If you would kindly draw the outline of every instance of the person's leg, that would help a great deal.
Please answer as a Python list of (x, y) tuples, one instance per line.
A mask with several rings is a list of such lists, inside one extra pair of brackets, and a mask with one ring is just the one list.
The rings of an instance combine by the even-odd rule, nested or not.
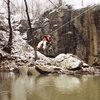
[(37, 46), (37, 49), (40, 49), (44, 41), (43, 40), (39, 42)]
[(47, 41), (43, 41), (43, 50), (47, 49), (46, 48), (46, 45)]

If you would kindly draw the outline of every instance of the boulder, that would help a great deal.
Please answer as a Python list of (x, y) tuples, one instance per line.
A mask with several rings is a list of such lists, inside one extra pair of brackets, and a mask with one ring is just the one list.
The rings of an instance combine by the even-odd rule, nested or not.
[(67, 69), (75, 69), (79, 67), (82, 67), (83, 65), (83, 61), (75, 55), (71, 54), (60, 54), (56, 57), (55, 57), (54, 61), (53, 61), (55, 65), (60, 66), (58, 67), (63, 67)]

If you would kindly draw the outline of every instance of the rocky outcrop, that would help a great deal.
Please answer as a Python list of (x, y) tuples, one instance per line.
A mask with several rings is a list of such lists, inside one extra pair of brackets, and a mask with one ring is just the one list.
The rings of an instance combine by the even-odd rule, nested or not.
[(53, 73), (62, 74), (76, 74), (80, 73), (83, 74), (81, 73), (87, 74), (85, 73), (91, 74), (89, 73), (93, 74), (94, 73), (94, 69), (87, 64), (76, 56), (71, 54), (60, 54), (53, 59), (50, 59), (52, 60), (46, 63), (44, 62), (41, 63), (40, 59), (39, 61), (37, 60), (35, 65), (35, 69), (41, 74), (51, 74), (49, 73), (55, 74)]
[[(97, 24), (96, 26), (95, 22), (98, 20), (94, 20), (95, 13), (97, 10), (99, 14), (99, 10), (94, 7), (88, 7), (86, 8), (81, 10), (82, 14), (82, 15), (75, 20), (75, 25), (80, 33), (82, 33), (82, 38), (83, 36), (84, 43), (82, 47), (79, 45), (77, 47), (78, 50), (76, 51), (78, 51), (77, 54), (81, 54), (85, 56), (85, 60), (91, 65), (93, 65), (93, 64), (95, 61), (96, 57), (98, 54), (98, 44), (97, 40), (98, 41), (97, 37), (98, 31), (97, 33), (98, 29), (96, 29)], [(83, 48), (85, 49), (82, 50), (79, 49), (83, 47)], [(77, 15), (80, 13), (79, 11)], [(85, 50), (85, 53), (84, 51)]]
[[(46, 11), (43, 15), (41, 19), (35, 23), (35, 29), (31, 35), (31, 37), (29, 33), (28, 36), (30, 36), (29, 40), (31, 40), (31, 39), (36, 43), (35, 41), (40, 41), (43, 35), (46, 34), (50, 34), (52, 37), (52, 45), (50, 46), (48, 46), (47, 51), (43, 52), (42, 50), (41, 52), (48, 56), (52, 56), (54, 57), (61, 53), (72, 53), (79, 56), (82, 60), (84, 60), (90, 64), (88, 65), (94, 65), (96, 58), (97, 60), (100, 52), (99, 48), (100, 43), (99, 42), (100, 26), (99, 22), (100, 18), (100, 5), (96, 5), (98, 6), (94, 6), (83, 8), (79, 10), (72, 9), (70, 6), (66, 7), (61, 7), (58, 9), (54, 9), (50, 11)], [(36, 44), (35, 44), (33, 45), (38, 45)], [(40, 28), (37, 28), (38, 27)]]
[[(32, 74), (32, 75), (35, 74), (56, 74), (54, 73), (61, 74), (79, 74), (79, 71), (82, 75), (82, 73), (86, 73), (90, 74), (91, 72), (93, 75), (94, 71), (95, 70), (90, 70), (90, 69), (89, 65), (84, 63), (84, 61), (83, 61), (76, 56), (72, 54), (61, 54), (54, 58), (50, 58), (45, 56), (39, 52), (37, 51), (38, 60), (34, 61), (34, 49), (24, 40), (22, 38), (18, 32), (13, 33), (14, 36), (13, 37), (12, 53), (10, 55), (6, 53), (1, 50), (0, 51), (1, 56), (0, 59), (0, 71), (11, 71), (18, 72), (23, 75)], [(4, 35), (7, 37), (7, 34)]]
[[(2, 69), (6, 67), (9, 69), (13, 70), (13, 68), (17, 68), (17, 66), (22, 73), (22, 75), (24, 71), (26, 74), (28, 70), (29, 72), (33, 73), (35, 68), (39, 71), (43, 70), (48, 73), (56, 73), (54, 72), (61, 73), (68, 73), (70, 69), (71, 70), (79, 70), (84, 72), (85, 71), (91, 72), (89, 65), (91, 66), (98, 66), (98, 69), (100, 69), (100, 46), (99, 40), (100, 26), (99, 19), (100, 21), (100, 6), (90, 7), (85, 8), (80, 10), (75, 10), (70, 7), (72, 6), (67, 6), (69, 7), (60, 7), (59, 9), (55, 9), (48, 11), (45, 12), (40, 19), (33, 24), (32, 23), (33, 29), (33, 33), (30, 33), (30, 31), (28, 28), (27, 22), (26, 20), (22, 20), (17, 22), (12, 22), (13, 30), (14, 28), (13, 35), (13, 39), (12, 54), (10, 55), (2, 51), (2, 49), (7, 43), (9, 35), (9, 29), (7, 24), (1, 20), (0, 29), (0, 67), (2, 67)], [(47, 50), (45, 51), (41, 50), (39, 53), (37, 50), (38, 58), (38, 59), (35, 63), (34, 58), (35, 58), (34, 51), (34, 46), (37, 46), (38, 42), (41, 41), (42, 37), (46, 34), (50, 34), (52, 37), (52, 45), (48, 45)], [(22, 39), (21, 35), (26, 33), (27, 30), (27, 41)], [(90, 65), (86, 64), (82, 61), (88, 62), (89, 64)], [(49, 58), (49, 57), (53, 57), (54, 58)], [(45, 56), (50, 56), (48, 57)]]
[[(11, 71), (15, 68), (21, 67), (20, 68), (23, 66), (27, 66), (26, 67), (33, 65), (31, 66), (34, 66), (34, 61), (35, 63), (34, 59), (35, 57), (34, 52), (34, 48), (29, 45), (25, 40), (23, 40), (19, 32), (17, 31), (13, 32), (13, 41), (12, 50), (11, 54), (9, 54), (5, 52), (2, 50), (5, 45), (6, 45), (5, 42), (7, 42), (9, 35), (8, 33), (4, 31), (0, 31), (1, 33), (0, 35), (2, 36), (1, 39), (4, 40), (0, 42), (1, 47), (0, 50), (0, 70), (7, 71)], [(47, 61), (49, 61), (49, 58), (48, 58), (39, 52), (37, 51), (38, 60), (39, 59), (41, 59), (46, 62)]]
[(48, 60), (39, 59), (35, 62), (34, 63), (31, 67), (30, 64), (28, 67), (23, 64), (24, 63), (18, 63), (20, 64), (18, 68), (14, 68), (14, 72), (17, 72), (23, 75), (28, 75), (26, 74), (32, 75), (37, 74), (35, 75), (41, 74), (45, 75), (52, 74), (67, 74), (65, 75), (72, 74), (94, 74), (95, 72), (94, 73), (94, 68), (89, 66), (89, 65), (85, 63), (76, 56), (71, 54), (61, 54), (59, 55), (53, 59), (52, 57), (52, 59), (48, 58)]

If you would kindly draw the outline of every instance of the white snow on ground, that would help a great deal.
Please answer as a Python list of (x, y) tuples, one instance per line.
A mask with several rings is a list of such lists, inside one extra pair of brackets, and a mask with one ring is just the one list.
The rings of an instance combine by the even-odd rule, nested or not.
[(49, 19), (47, 18), (45, 18), (44, 21), (45, 22), (49, 21)]
[(26, 43), (26, 41), (21, 38), (23, 37), (21, 37), (19, 32), (16, 31), (14, 34), (13, 45), (13, 51), (12, 49), (13, 56), (17, 57), (22, 60), (25, 61), (26, 60), (30, 60), (28, 59), (33, 60), (34, 60), (34, 49)]
[(8, 41), (9, 33), (8, 33), (4, 31), (0, 30), (0, 34), (4, 37), (1, 38), (5, 41)]
[[(31, 62), (34, 61), (34, 56), (35, 58), (34, 52), (34, 48), (32, 47), (28, 44), (27, 43), (26, 41), (21, 38), (23, 37), (21, 37), (19, 32), (17, 31), (16, 30), (14, 34), (13, 45), (12, 56), (17, 57), (19, 60), (28, 61), (30, 62), (31, 60)], [(37, 54), (39, 59), (47, 61), (49, 58), (48, 58), (39, 52), (37, 50)]]
[[(19, 60), (28, 61), (29, 62), (33, 62), (34, 60), (35, 55), (34, 54), (34, 48), (32, 47), (28, 44), (27, 43), (26, 41), (21, 38), (23, 37), (21, 37), (19, 32), (16, 31), (14, 34), (13, 45), (12, 55), (18, 59)], [(60, 62), (65, 61), (67, 63), (69, 63), (67, 64), (72, 67), (69, 68), (76, 68), (77, 67), (82, 63), (84, 62), (82, 61), (76, 56), (72, 54), (60, 54), (52, 60)], [(37, 51), (37, 53), (39, 60), (36, 61), (43, 62), (41, 61), (45, 62), (45, 64), (49, 62), (51, 59), (49, 58)]]
[[(12, 56), (16, 57), (18, 60), (28, 61), (29, 62), (33, 62), (35, 57), (34, 52), (34, 48), (32, 47), (28, 44), (27, 43), (24, 39), (23, 41), (23, 39), (18, 31), (14, 31), (13, 41), (13, 45)], [(67, 59), (66, 62), (69, 63), (70, 66), (72, 66), (72, 68), (76, 68), (78, 65), (79, 67), (79, 65), (82, 61), (72, 54), (61, 54), (59, 55), (52, 60), (54, 60), (60, 62), (64, 60), (65, 59)], [(50, 58), (49, 58), (37, 51), (38, 57), (41, 61), (45, 61), (45, 62), (50, 60)], [(19, 13), (17, 16), (17, 13), (16, 15), (12, 15), (12, 22), (15, 22), (13, 21), (17, 22), (16, 24), (17, 26), (18, 24), (18, 21), (19, 23), (21, 17)], [(1, 31), (4, 35), (6, 41), (8, 39), (8, 35), (6, 35), (6, 32), (2, 31)], [(5, 18), (4, 22), (7, 23), (6, 15), (4, 13)], [(45, 21), (49, 20), (47, 19), (43, 20)], [(15, 23), (13, 24), (11, 25), (15, 25)]]
[[(13, 30), (14, 33), (13, 38), (13, 45), (12, 52), (12, 56), (17, 58), (17, 60), (21, 60), (31, 62), (33, 62), (35, 57), (34, 52), (34, 48), (29, 45), (23, 38), (26, 38), (27, 37), (26, 34), (23, 36), (22, 37), (19, 31), (15, 31)], [(12, 18), (12, 26), (19, 28), (20, 25), (17, 23), (19, 23), (21, 19), (21, 15), (19, 13), (18, 15), (16, 14), (11, 16)], [(2, 24), (4, 26), (8, 25), (8, 20), (6, 18), (6, 14), (0, 14), (3, 16), (0, 16), (0, 19), (2, 19), (3, 17)], [(37, 51), (38, 59), (39, 59), (46, 61), (50, 59), (48, 58), (44, 55)], [(0, 29), (0, 32), (3, 36), (4, 41), (8, 41), (9, 35), (10, 34), (4, 31), (1, 31)], [(16, 23), (13, 23), (14, 22)]]
[(60, 54), (57, 56), (56, 56), (54, 60), (57, 61), (61, 62), (62, 61), (66, 58), (70, 58), (69, 57), (73, 55), (71, 54), (67, 54), (67, 55), (63, 53), (61, 54)]
[(89, 66), (89, 65), (85, 63), (80, 59), (76, 56), (72, 54), (59, 54), (58, 56), (54, 58), (54, 61), (58, 62), (62, 62), (61, 63), (62, 68), (64, 66), (68, 67), (69, 69), (74, 68), (76, 68), (80, 66), (81, 63), (83, 66), (87, 66), (85, 65)]
[(71, 56), (67, 58), (65, 59), (67, 59), (66, 63), (68, 63), (71, 67), (72, 68), (76, 68), (80, 65), (82, 61), (76, 57), (72, 55), (73, 56)]
[(13, 22), (14, 21), (17, 22), (15, 21), (19, 22), (21, 19), (21, 17), (22, 15), (18, 13), (16, 13), (16, 14), (11, 16)]

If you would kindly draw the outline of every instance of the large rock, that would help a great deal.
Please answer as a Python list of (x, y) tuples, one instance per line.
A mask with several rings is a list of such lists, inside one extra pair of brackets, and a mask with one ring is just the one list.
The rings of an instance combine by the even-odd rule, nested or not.
[[(50, 34), (52, 37), (52, 45), (48, 47), (46, 51), (45, 52), (41, 51), (43, 53), (48, 56), (52, 56), (54, 57), (61, 53), (71, 53), (76, 55), (83, 60), (84, 60), (90, 64), (88, 65), (92, 65), (95, 63), (95, 59), (99, 58), (97, 57), (100, 53), (99, 46), (100, 43), (99, 42), (100, 38), (99, 40), (100, 27), (99, 23), (100, 15), (100, 5), (97, 6), (93, 6), (85, 8), (79, 10), (75, 10), (71, 8), (66, 7), (58, 9), (54, 9), (50, 11), (45, 12), (43, 15), (43, 19), (41, 22), (41, 18), (35, 25), (35, 27), (39, 27), (41, 31), (39, 32), (36, 30), (32, 32), (34, 33), (35, 31), (35, 35), (37, 34), (41, 34), (41, 36), (40, 37), (44, 35), (45, 34)], [(34, 34), (30, 34), (32, 35), (33, 42), (34, 40)], [(41, 38), (36, 39), (39, 41), (41, 41)], [(42, 22), (41, 23), (41, 24), (38, 23)], [(81, 12), (81, 16), (80, 14)]]
[[(18, 66), (21, 70), (21, 73), (23, 68), (22, 66), (28, 66), (26, 67), (33, 65), (34, 67), (34, 62), (35, 62), (34, 60), (35, 56), (34, 52), (34, 48), (29, 45), (25, 40), (23, 40), (19, 32), (17, 31), (16, 30), (13, 34), (13, 41), (12, 50), (11, 54), (8, 54), (1, 50), (4, 46), (6, 44), (1, 45), (0, 52), (0, 65), (2, 68), (6, 68), (6, 67), (12, 70), (14, 69), (12, 68), (18, 68)], [(0, 35), (2, 40), (5, 42), (3, 43), (7, 42), (9, 34), (8, 33), (4, 31), (0, 31), (1, 33)], [(38, 60), (39, 59), (43, 61), (48, 62), (50, 58), (49, 58), (37, 51)], [(0, 44), (2, 44), (1, 41)], [(4, 58), (6, 59), (1, 59)]]
[[(72, 54), (59, 54), (56, 58), (55, 56), (54, 63), (57, 65), (55, 66), (63, 67), (67, 69), (74, 69), (79, 67), (81, 67), (79, 68), (84, 67), (85, 63), (79, 58), (76, 56)], [(90, 66), (88, 65), (87, 65), (88, 67)]]
[[(59, 54), (58, 56), (53, 59), (51, 59), (51, 61), (47, 63), (46, 63), (42, 61), (37, 61), (36, 64), (36, 70), (41, 74), (57, 73), (60, 74), (70, 74), (74, 73), (75, 70), (75, 72), (81, 70), (79, 71), (86, 72), (87, 70), (88, 74), (90, 72), (89, 65), (85, 63), (80, 59), (76, 56), (72, 54)], [(72, 71), (74, 72), (71, 72)]]

